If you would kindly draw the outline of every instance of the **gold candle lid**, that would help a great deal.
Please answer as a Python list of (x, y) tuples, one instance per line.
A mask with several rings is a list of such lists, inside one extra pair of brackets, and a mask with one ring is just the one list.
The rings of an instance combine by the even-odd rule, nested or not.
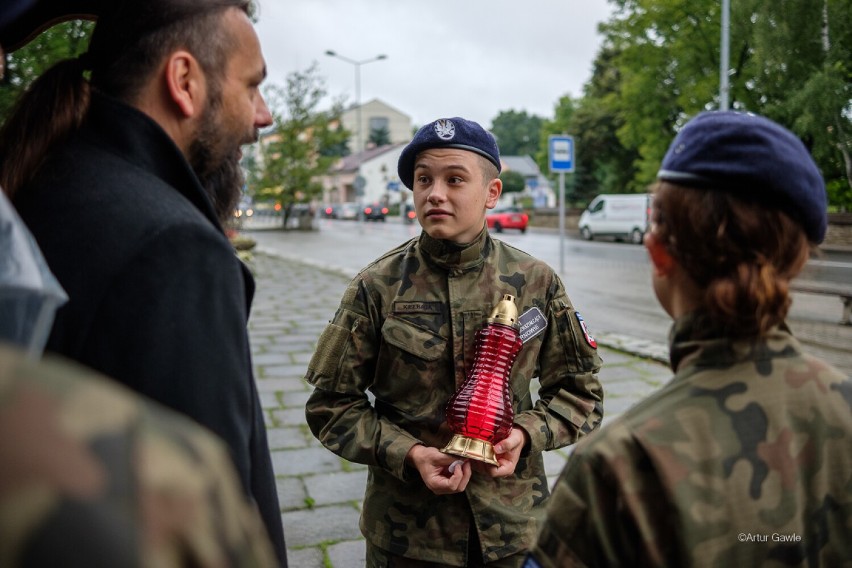
[(518, 312), (517, 308), (514, 302), (515, 297), (509, 294), (504, 294), (502, 299), (496, 305), (487, 321), (489, 323), (498, 323), (513, 327), (517, 326)]

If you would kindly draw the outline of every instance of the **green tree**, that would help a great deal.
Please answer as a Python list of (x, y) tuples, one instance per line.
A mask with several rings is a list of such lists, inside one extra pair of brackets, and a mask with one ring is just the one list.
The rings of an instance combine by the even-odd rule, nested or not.
[(326, 93), (324, 81), (318, 74), (316, 62), (310, 67), (302, 72), (297, 71), (288, 75), (285, 87), (270, 85), (263, 90), (273, 118), (273, 124), (258, 146), (260, 155), (259, 166), (249, 175), (253, 196), (260, 201), (272, 201), (280, 203), (284, 211), (284, 221), (285, 227), (293, 204), (307, 202), (323, 190), (319, 179), (337, 159), (329, 150), (340, 146), (350, 134), (341, 127), (342, 100), (333, 102), (331, 109), (326, 111), (317, 110)]
[(654, 180), (660, 163), (677, 127), (698, 111), (714, 106), (718, 89), (720, 18), (719, 3), (706, 0), (614, 0), (617, 9), (614, 17), (600, 28), (605, 33), (605, 43), (614, 53), (612, 64), (616, 67), (619, 78), (618, 96), (606, 106), (618, 115), (621, 125), (616, 132), (621, 144), (637, 154), (635, 162), (636, 173), (630, 184), (632, 191), (644, 188)]
[[(348, 144), (348, 138), (335, 143), (331, 142), (320, 150), (322, 156), (337, 158), (345, 157), (351, 154)], [(336, 128), (336, 125), (332, 124), (329, 126), (333, 129)]]
[(93, 22), (78, 20), (59, 24), (46, 30), (25, 46), (11, 53), (7, 54), (5, 76), (0, 85), (0, 122), (5, 122), (6, 117), (10, 114), (20, 96), (35, 79), (59, 61), (77, 56), (86, 50), (93, 26)]
[(525, 155), (534, 156), (538, 150), (541, 127), (544, 121), (541, 117), (530, 115), (525, 111), (508, 110), (500, 112), (492, 122), (491, 131), (497, 140), (502, 155), (521, 156)]
[(543, 170), (547, 167), (547, 138), (552, 134), (566, 133), (573, 135), (575, 142), (575, 172), (567, 178), (567, 199), (576, 205), (584, 206), (598, 193), (622, 193), (646, 190), (641, 187), (635, 187), (633, 182), (636, 172), (635, 163), (638, 158), (638, 153), (622, 144), (617, 135), (624, 123), (616, 108), (621, 83), (618, 69), (613, 63), (618, 53), (610, 46), (604, 46), (596, 57), (592, 78), (584, 87), (584, 95), (581, 99), (573, 100), (567, 97), (562, 98), (556, 110), (557, 119), (543, 129), (542, 148), (538, 157), (538, 162)]
[(387, 126), (381, 126), (383, 127), (375, 128), (371, 129), (369, 136), (368, 141), (373, 144), (377, 147), (387, 145), (391, 143), (390, 132)]
[[(730, 107), (764, 114), (796, 132), (808, 146), (826, 178), (831, 202), (838, 207), (852, 207), (852, 141), (849, 136), (852, 131), (852, 12), (849, 0), (786, 0), (779, 2), (747, 0), (732, 3), (730, 39)], [(707, 0), (610, 0), (616, 9), (613, 17), (600, 28), (604, 35), (604, 48), (615, 54), (610, 63), (618, 77), (617, 90), (602, 99), (602, 110), (612, 115), (620, 147), (635, 156), (629, 190), (640, 190), (653, 181), (660, 162), (677, 129), (698, 112), (718, 108), (720, 21), (720, 3)]]
[(830, 202), (842, 208), (852, 209), (852, 4), (847, 0), (787, 0), (777, 5), (765, 6), (757, 2), (752, 9), (753, 31), (752, 48), (746, 68), (748, 87), (760, 96), (752, 98), (750, 107), (789, 127), (801, 137), (812, 153), (826, 179)]
[(516, 171), (510, 170), (501, 171), (499, 178), (503, 181), (503, 193), (518, 193), (523, 191), (526, 186), (526, 180), (522, 174)]

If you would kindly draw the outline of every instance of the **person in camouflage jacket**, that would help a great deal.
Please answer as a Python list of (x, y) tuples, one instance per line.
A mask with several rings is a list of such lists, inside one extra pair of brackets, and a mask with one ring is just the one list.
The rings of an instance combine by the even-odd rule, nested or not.
[[(541, 452), (570, 444), (597, 427), (602, 417), (603, 393), (597, 376), (601, 363), (595, 343), (552, 268), (519, 250), (490, 237), (485, 226), (485, 210), (495, 205), (500, 193), (499, 154), (493, 138), (477, 124), (455, 117), (424, 125), (399, 158), (400, 179), (414, 191), (415, 208), (425, 232), (376, 259), (351, 282), (334, 317), (319, 340), (305, 379), (315, 388), (305, 408), (311, 432), (328, 448), (345, 459), (370, 466), (360, 526), (367, 540), (367, 566), (518, 566), (535, 537), (549, 491)], [(521, 331), (525, 341), (511, 373), (515, 427), (507, 438), (495, 446), (500, 466), (467, 463), (450, 468), (457, 457), (440, 452), (452, 435), (446, 423), (445, 404), (464, 380), (474, 358), (474, 336), (498, 301), (507, 293), (515, 296), (519, 314), (542, 314)], [(541, 381), (537, 398), (530, 389), (534, 377)]]
[(821, 242), (826, 230), (826, 201), (823, 180), (803, 144), (791, 132), (760, 116), (731, 112), (702, 113), (681, 130), (664, 159), (654, 197), (652, 226), (644, 241), (653, 265), (653, 285), (660, 303), (675, 320), (670, 335), (670, 363), (676, 374), (665, 386), (576, 447), (556, 484), (538, 541), (525, 563), (526, 568), (585, 566), (852, 566), (852, 381), (831, 366), (807, 354), (783, 321), (790, 305), (789, 282), (806, 263), (812, 245)]
[(53, 358), (36, 361), (17, 348), (0, 342), (0, 528), (0, 565), (6, 568), (59, 566), (66, 567), (140, 567), (163, 568), (228, 566), (254, 568), (278, 566), (268, 534), (255, 506), (245, 496), (226, 446), (209, 431), (185, 417), (138, 395), (115, 382), (71, 361)]

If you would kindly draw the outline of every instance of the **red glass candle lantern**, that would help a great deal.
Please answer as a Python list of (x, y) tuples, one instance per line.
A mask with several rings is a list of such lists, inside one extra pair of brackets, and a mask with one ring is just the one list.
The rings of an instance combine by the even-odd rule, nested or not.
[(476, 352), (473, 366), (463, 384), (449, 400), (446, 408), (447, 422), (454, 436), (442, 451), (456, 455), (498, 465), (493, 446), (508, 436), (513, 424), (514, 415), (509, 377), (515, 359), (522, 345), (517, 324), (518, 312), (512, 295), (505, 294), (492, 312), (485, 325), (476, 335)]

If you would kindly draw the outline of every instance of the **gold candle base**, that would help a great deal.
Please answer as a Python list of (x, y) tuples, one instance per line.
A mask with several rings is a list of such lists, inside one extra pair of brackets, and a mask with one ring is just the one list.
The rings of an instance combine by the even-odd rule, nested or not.
[(456, 434), (455, 433), (450, 441), (442, 451), (446, 453), (473, 459), (497, 466), (499, 463), (496, 459), (496, 455), (492, 444), (485, 441)]

